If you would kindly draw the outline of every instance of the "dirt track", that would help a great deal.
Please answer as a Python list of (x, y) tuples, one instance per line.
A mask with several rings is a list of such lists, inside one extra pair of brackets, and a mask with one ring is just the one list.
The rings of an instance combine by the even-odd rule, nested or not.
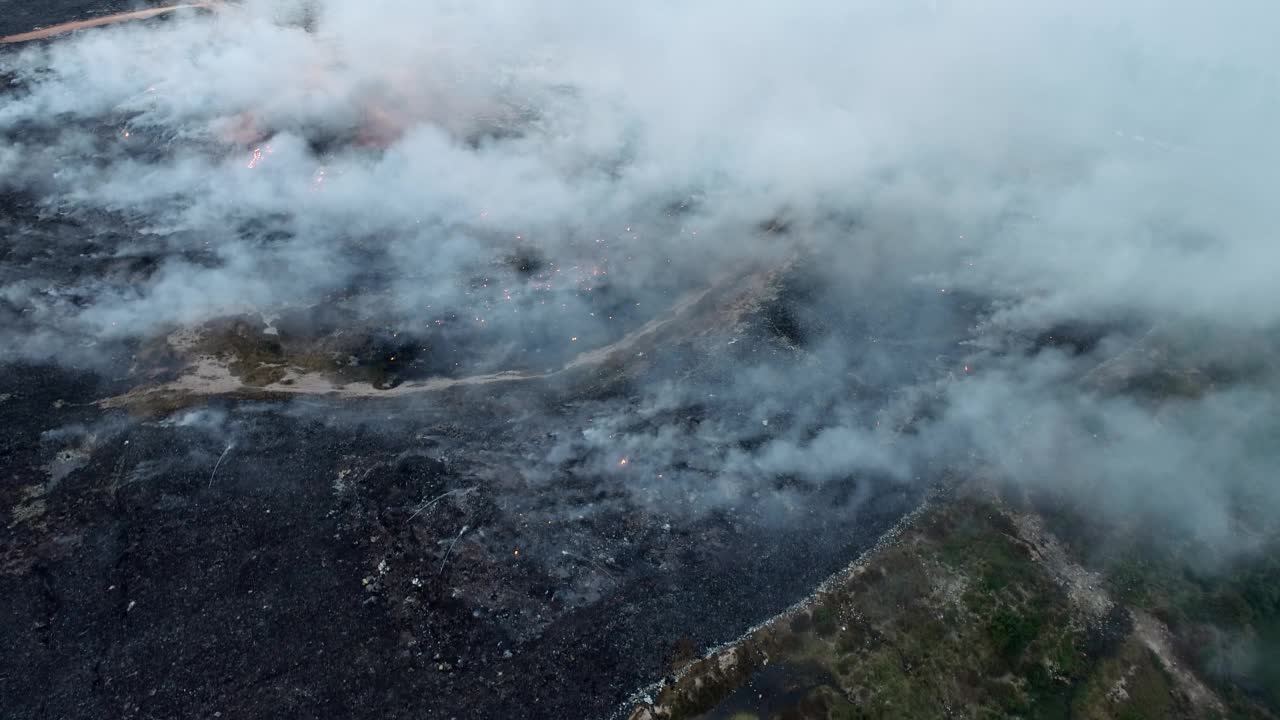
[(0, 44), (20, 43), (44, 39), (81, 30), (156, 17), (180, 10), (189, 9), (212, 8), (221, 3), (215, 2), (193, 2), (141, 10), (125, 12), (93, 18), (66, 22), (22, 33), (0, 37)]

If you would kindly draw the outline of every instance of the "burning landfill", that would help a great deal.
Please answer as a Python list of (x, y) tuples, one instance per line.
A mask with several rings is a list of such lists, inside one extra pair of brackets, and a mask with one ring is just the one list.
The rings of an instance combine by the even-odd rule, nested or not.
[(58, 0), (0, 20), (0, 407), (8, 516), (0, 570), (4, 647), (0, 691), (12, 716), (588, 717), (673, 712), (644, 692), (710, 650), (796, 605), (957, 487), (981, 485), (1196, 548), (1185, 560), (1200, 568), (1253, 558), (1277, 531), (1276, 370), (1280, 245), (1272, 241), (1277, 150), (1276, 10), (1258, 2), (1221, 12), (1144, 2), (1048, 8), (1011, 2), (641, 4), (270, 0), (136, 7)]

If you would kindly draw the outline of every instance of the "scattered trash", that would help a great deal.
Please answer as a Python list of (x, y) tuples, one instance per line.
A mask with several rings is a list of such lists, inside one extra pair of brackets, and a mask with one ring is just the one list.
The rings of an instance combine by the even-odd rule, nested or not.
[(464, 525), (456, 538), (455, 538), (446, 551), (437, 574), (438, 576), (442, 574), (453, 549), (467, 531), (470, 526)]
[(425, 511), (430, 509), (441, 500), (447, 497), (455, 495), (464, 496), (478, 489), (477, 485), (467, 488), (450, 490), (445, 492), (429, 501), (424, 502), (415, 512), (411, 514), (408, 520), (412, 520)]
[(230, 451), (235, 447), (235, 443), (231, 443), (226, 446), (223, 452), (219, 457), (211, 473), (207, 488), (212, 488), (217, 471), (220, 465)]

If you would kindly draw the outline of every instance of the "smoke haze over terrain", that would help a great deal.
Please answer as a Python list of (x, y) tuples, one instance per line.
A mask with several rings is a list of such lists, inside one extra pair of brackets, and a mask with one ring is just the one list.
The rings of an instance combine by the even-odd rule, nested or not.
[[(1144, 517), (1223, 549), (1249, 548), (1250, 525), (1280, 508), (1274, 343), (1280, 308), (1277, 188), (1280, 54), (1271, 36), (1280, 12), (1268, 3), (1075, 3), (1059, 8), (1016, 2), (793, 3), (659, 2), (623, 7), (580, 2), (328, 2), (258, 2), (154, 24), (117, 26), (0, 54), (0, 71), (14, 82), (0, 101), (0, 192), (33, 199), (43, 217), (130, 236), (112, 252), (162, 257), (145, 275), (77, 277), (12, 269), (2, 278), (3, 340), (9, 358), (106, 363), (95, 349), (232, 314), (309, 306), (355, 289), (362, 312), (398, 329), (426, 328), (438, 307), (477, 317), (499, 338), (531, 333), (551, 343), (604, 330), (612, 316), (580, 299), (540, 305), (530, 285), (489, 286), (488, 276), (513, 252), (553, 260), (580, 286), (596, 284), (652, 313), (742, 267), (800, 259), (813, 268), (804, 358), (727, 363), (713, 380), (683, 379), (644, 388), (635, 402), (602, 401), (585, 430), (561, 433), (527, 472), (553, 483), (563, 473), (625, 472), (662, 481), (624, 483), (637, 498), (702, 512), (765, 497), (787, 521), (788, 477), (818, 488), (864, 472), (911, 482), (960, 465), (1076, 496), (1119, 518)], [(1163, 349), (1178, 368), (1213, 369), (1201, 391), (1155, 400), (1110, 392), (1094, 370), (1135, 345)], [(91, 253), (96, 241), (74, 232), (53, 253)], [(1042, 342), (1063, 328), (1083, 328), (1089, 342)], [(888, 399), (875, 389), (927, 377)], [(918, 345), (878, 346), (876, 337), (916, 338)]]

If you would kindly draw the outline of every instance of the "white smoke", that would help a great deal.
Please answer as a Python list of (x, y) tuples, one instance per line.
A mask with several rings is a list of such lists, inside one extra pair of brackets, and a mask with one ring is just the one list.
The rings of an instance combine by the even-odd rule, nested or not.
[[(1267, 338), (1280, 320), (1280, 244), (1275, 243), (1279, 52), (1270, 36), (1280, 11), (1261, 1), (1208, 9), (1188, 3), (852, 2), (654, 2), (623, 7), (582, 2), (319, 2), (311, 6), (262, 0), (204, 15), (89, 32), (1, 57), (2, 69), (26, 83), (0, 105), (4, 186), (36, 189), (44, 209), (81, 216), (108, 210), (139, 224), (168, 255), (140, 287), (97, 286), (89, 303), (65, 303), (38, 277), (6, 280), (3, 296), (39, 325), (6, 334), (26, 355), (53, 352), (58, 343), (36, 338), (146, 335), (175, 323), (197, 323), (237, 309), (313, 304), (374, 268), (388, 277), (389, 291), (371, 304), (401, 323), (413, 323), (427, 306), (467, 302), (460, 280), (527, 238), (569, 266), (598, 238), (620, 265), (612, 281), (660, 301), (675, 287), (696, 287), (726, 264), (805, 250), (821, 257), (831, 277), (929, 286), (991, 300), (983, 341), (1074, 322), (1216, 328)], [(1274, 405), (1274, 386), (1208, 392), (1165, 411), (1123, 400), (1079, 395), (1078, 377), (1105, 358), (1101, 351), (1071, 360), (1011, 360), (941, 392), (948, 407), (911, 442), (892, 443), (829, 417), (745, 454), (721, 451), (724, 478), (794, 472), (816, 480), (864, 469), (910, 478), (913, 464), (945, 447), (976, 449), (1014, 478), (1092, 488), (1124, 508), (1157, 505), (1217, 540), (1228, 536), (1239, 495), (1264, 491), (1275, 457), (1254, 445), (1253, 429)], [(660, 466), (700, 445), (668, 432), (607, 441)], [(759, 372), (741, 386), (755, 423), (788, 401)], [(779, 217), (795, 222), (789, 235), (762, 237), (758, 224)], [(247, 221), (279, 226), (275, 241), (235, 231)], [(704, 424), (694, 440), (739, 432)], [(675, 219), (665, 208), (687, 199), (690, 207)], [(1110, 444), (1098, 451), (1090, 422)]]

